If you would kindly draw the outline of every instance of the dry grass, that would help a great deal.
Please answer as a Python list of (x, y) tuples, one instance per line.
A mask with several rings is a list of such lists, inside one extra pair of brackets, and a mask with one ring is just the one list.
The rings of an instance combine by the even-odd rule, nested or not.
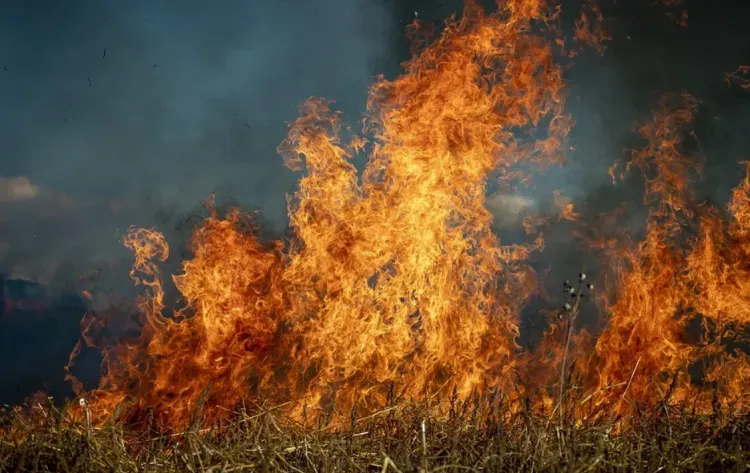
[(330, 425), (323, 418), (316, 429), (303, 429), (285, 420), (272, 409), (239, 412), (235, 420), (211, 429), (199, 429), (198, 425), (177, 434), (157, 434), (154, 429), (131, 429), (119, 423), (96, 428), (70, 424), (64, 420), (66, 407), (45, 409), (46, 425), (33, 425), (11, 410), (5, 409), (1, 427), (15, 426), (21, 430), (23, 440), (0, 440), (0, 471), (99, 472), (126, 472), (345, 471), (437, 472), (441, 471), (578, 472), (648, 472), (703, 471), (740, 472), (750, 471), (750, 416), (718, 414), (701, 417), (675, 407), (632, 420), (633, 427), (620, 434), (613, 434), (612, 424), (604, 422), (573, 426), (566, 423), (561, 429), (557, 418), (520, 416), (513, 422), (500, 422), (490, 415), (479, 415), (476, 402), (457, 405), (446, 418), (439, 420), (431, 416), (425, 405), (404, 402), (359, 420), (354, 415), (342, 425)]

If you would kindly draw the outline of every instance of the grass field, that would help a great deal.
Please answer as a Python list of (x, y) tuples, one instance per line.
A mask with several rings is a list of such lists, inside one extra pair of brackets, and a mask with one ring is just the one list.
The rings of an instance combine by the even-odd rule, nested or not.
[(15, 434), (0, 440), (0, 471), (97, 472), (124, 472), (349, 471), (436, 472), (440, 471), (577, 472), (750, 472), (750, 415), (717, 412), (703, 417), (677, 407), (665, 407), (627, 420), (629, 427), (616, 434), (611, 421), (559, 425), (557, 418), (519, 414), (511, 421), (499, 421), (492, 415), (480, 415), (476, 403), (456, 404), (441, 420), (432, 417), (425, 405), (404, 402), (363, 418), (353, 416), (337, 425), (322, 417), (316, 428), (303, 429), (284, 419), (273, 409), (256, 408), (238, 412), (233, 420), (210, 429), (194, 425), (181, 433), (159, 434), (153, 425), (134, 429), (122, 424), (109, 424), (100, 428), (66, 422), (66, 407), (42, 409), (40, 405), (30, 414), (6, 408), (2, 420), (4, 429), (14, 429)]

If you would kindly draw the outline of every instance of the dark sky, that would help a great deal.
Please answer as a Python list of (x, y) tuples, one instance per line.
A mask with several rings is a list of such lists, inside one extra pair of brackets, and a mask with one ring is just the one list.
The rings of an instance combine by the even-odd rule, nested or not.
[[(444, 17), (460, 9), (461, 1), (333, 0), (206, 1), (202, 0), (68, 0), (4, 0), (0, 9), (0, 267), (16, 276), (61, 283), (106, 263), (130, 257), (117, 240), (130, 223), (169, 229), (211, 192), (217, 192), (219, 201), (235, 201), (250, 209), (260, 208), (270, 231), (282, 231), (285, 225), (285, 194), (292, 191), (298, 175), (284, 168), (275, 151), (302, 100), (313, 95), (332, 98), (354, 123), (363, 109), (367, 86), (378, 72), (393, 76), (408, 52), (403, 29), (417, 11), (420, 17), (441, 24)], [(661, 7), (649, 7), (650, 1), (601, 1), (613, 39), (603, 58), (586, 52), (567, 76), (571, 80), (569, 109), (578, 123), (571, 137), (576, 148), (567, 167), (550, 172), (541, 187), (528, 191), (532, 201), (559, 187), (579, 202), (613, 203), (626, 197), (607, 187), (606, 169), (631, 141), (630, 122), (644, 118), (661, 93), (687, 88), (705, 102), (699, 135), (709, 160), (708, 195), (721, 201), (741, 176), (735, 162), (747, 156), (748, 95), (724, 87), (722, 74), (750, 60), (750, 33), (746, 32), (750, 2), (688, 2), (689, 29), (670, 23)], [(578, 12), (577, 2), (568, 2), (568, 12)]]

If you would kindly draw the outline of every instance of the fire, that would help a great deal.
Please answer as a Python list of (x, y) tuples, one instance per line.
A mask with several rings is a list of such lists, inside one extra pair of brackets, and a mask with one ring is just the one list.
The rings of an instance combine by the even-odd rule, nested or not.
[(342, 124), (327, 102), (315, 99), (306, 102), (279, 150), (288, 168), (307, 170), (289, 204), (292, 238), (263, 246), (248, 228), (252, 223), (238, 210), (223, 218), (214, 213), (196, 232), (192, 245), (193, 258), (185, 262), (175, 282), (186, 306), (165, 317), (164, 292), (156, 263), (169, 255), (163, 236), (151, 230), (131, 229), (125, 243), (137, 255), (132, 277), (148, 290), (137, 306), (144, 317), (143, 335), (135, 345), (121, 345), (109, 353), (103, 385), (89, 396), (93, 410), (108, 414), (125, 398), (135, 404), (130, 413), (153, 409), (168, 426), (184, 425), (199, 402), (204, 402), (214, 418), (241, 401), (263, 396), (296, 402), (293, 412), (328, 406), (344, 412), (354, 407), (367, 410), (384, 403), (392, 383), (397, 382), (407, 396), (425, 397), (454, 391), (462, 398), (483, 389), (491, 381), (507, 387), (514, 369), (519, 310), (536, 289), (534, 273), (524, 260), (542, 245), (541, 237), (527, 245), (503, 245), (491, 229), (492, 217), (484, 206), (488, 174), (499, 169), (508, 182), (519, 164), (546, 166), (562, 160), (561, 146), (572, 122), (564, 113), (562, 68), (555, 64), (551, 43), (542, 36), (529, 33), (532, 22), (551, 22), (556, 14), (539, 1), (508, 2), (490, 16), (470, 2), (460, 20), (450, 19), (442, 36), (405, 64), (406, 73), (393, 81), (378, 79), (369, 93), (367, 131), (374, 139), (361, 183), (349, 158), (365, 144), (358, 136), (346, 142)]
[[(174, 310), (166, 300), (159, 264), (170, 256), (166, 239), (155, 230), (131, 228), (124, 243), (136, 255), (131, 277), (146, 289), (137, 304), (140, 338), (103, 347), (106, 368), (99, 388), (83, 395), (97, 423), (115, 414), (140, 421), (150, 412), (167, 428), (182, 428), (198, 415), (207, 423), (228, 416), (236, 406), (269, 400), (297, 420), (308, 421), (309, 412), (372, 411), (386, 404), (393, 389), (415, 399), (442, 399), (454, 393), (462, 399), (495, 390), (541, 396), (541, 408), (560, 411), (567, 370), (574, 372), (594, 406), (613, 406), (621, 414), (637, 403), (675, 402), (697, 396), (705, 408), (706, 394), (689, 381), (688, 367), (711, 357), (704, 377), (715, 384), (723, 403), (746, 394), (750, 369), (746, 356), (725, 349), (725, 340), (750, 321), (750, 176), (734, 191), (728, 224), (719, 211), (697, 205), (688, 185), (701, 163), (682, 148), (700, 103), (687, 94), (664, 100), (639, 132), (646, 146), (632, 153), (625, 171), (640, 170), (646, 182), (646, 203), (652, 206), (645, 238), (637, 244), (624, 239), (590, 240), (589, 247), (599, 248), (609, 270), (599, 303), (609, 323), (598, 337), (574, 326), (580, 299), (550, 318), (550, 328), (535, 353), (525, 353), (517, 343), (521, 310), (540, 287), (529, 259), (545, 245), (537, 227), (550, 218), (522, 219), (530, 240), (524, 244), (504, 244), (494, 230), (486, 199), (488, 179), (497, 172), (505, 189), (530, 181), (526, 171), (563, 163), (566, 136), (574, 123), (565, 111), (565, 83), (553, 25), (559, 12), (540, 0), (499, 1), (497, 12), (488, 15), (470, 1), (460, 19), (450, 18), (441, 36), (431, 44), (422, 43), (395, 80), (378, 79), (371, 88), (363, 134), (347, 129), (328, 101), (309, 99), (278, 150), (289, 168), (305, 173), (287, 204), (292, 233), (281, 241), (262, 242), (251, 216), (236, 209), (223, 216), (207, 201), (210, 216), (194, 231), (189, 256), (173, 280), (183, 304)], [(84, 341), (92, 346), (113, 320), (91, 315), (85, 318)], [(699, 316), (714, 335), (700, 334), (700, 344), (685, 339), (690, 318)], [(554, 194), (562, 218), (584, 228), (573, 202)], [(360, 180), (351, 158), (359, 152), (368, 152), (368, 162)], [(416, 22), (411, 29), (415, 35), (428, 30)], [(587, 3), (595, 18), (603, 18), (593, 3)], [(607, 37), (596, 29), (597, 45)]]
[(658, 5), (664, 7), (665, 11), (664, 16), (670, 21), (682, 27), (687, 28), (688, 26), (688, 11), (685, 9), (684, 0), (654, 0), (653, 5)]
[(582, 7), (579, 18), (575, 23), (575, 40), (579, 41), (595, 49), (599, 55), (603, 55), (606, 49), (605, 42), (611, 41), (612, 37), (607, 33), (603, 26), (604, 18), (599, 6), (592, 0), (587, 0)]
[(746, 65), (742, 65), (737, 68), (734, 72), (725, 74), (725, 80), (728, 85), (736, 84), (745, 89), (750, 89), (750, 66)]
[(559, 219), (563, 219), (567, 220), (574, 221), (579, 219), (580, 215), (575, 209), (575, 206), (572, 201), (568, 198), (563, 196), (560, 190), (554, 190), (553, 193), (554, 201), (560, 212)]
[[(716, 387), (711, 393), (726, 402), (733, 402), (747, 396), (749, 359), (745, 354), (730, 352), (723, 342), (727, 334), (750, 322), (746, 307), (750, 301), (747, 242), (743, 229), (747, 227), (748, 177), (736, 188), (728, 210), (732, 218), (728, 225), (716, 209), (699, 205), (693, 199), (688, 186), (691, 174), (697, 174), (701, 168), (700, 160), (683, 149), (683, 135), (695, 136), (687, 130), (697, 114), (698, 101), (683, 93), (676, 108), (670, 104), (672, 97), (664, 97), (651, 121), (638, 129), (646, 145), (633, 153), (625, 168), (640, 168), (645, 180), (645, 200), (652, 205), (644, 239), (640, 243), (608, 249), (607, 262), (612, 268), (612, 295), (603, 302), (608, 314), (608, 325), (597, 341), (594, 351), (588, 359), (584, 371), (592, 388), (606, 394), (598, 397), (599, 403), (608, 404), (619, 397), (618, 403), (653, 405), (660, 402), (693, 401), (694, 408), (709, 411), (711, 398), (708, 391), (701, 391), (691, 382), (689, 368), (713, 358), (706, 372), (725, 371), (727, 386)], [(700, 321), (705, 331), (698, 336), (699, 343), (688, 340), (685, 329), (693, 319)], [(718, 376), (709, 374), (706, 378), (712, 380)], [(707, 333), (709, 325), (714, 335)]]

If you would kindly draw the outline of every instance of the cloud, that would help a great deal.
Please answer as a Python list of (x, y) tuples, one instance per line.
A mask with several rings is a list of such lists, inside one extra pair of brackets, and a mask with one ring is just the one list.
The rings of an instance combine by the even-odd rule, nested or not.
[(36, 198), (39, 194), (40, 190), (39, 186), (32, 184), (28, 178), (24, 177), (0, 177), (0, 203), (9, 203), (30, 200)]
[(34, 219), (47, 219), (61, 216), (63, 211), (70, 210), (74, 207), (74, 200), (65, 193), (33, 183), (29, 178), (23, 176), (9, 177), (0, 177), (0, 204), (6, 204), (0, 215), (6, 218), (20, 218), (25, 220)]

